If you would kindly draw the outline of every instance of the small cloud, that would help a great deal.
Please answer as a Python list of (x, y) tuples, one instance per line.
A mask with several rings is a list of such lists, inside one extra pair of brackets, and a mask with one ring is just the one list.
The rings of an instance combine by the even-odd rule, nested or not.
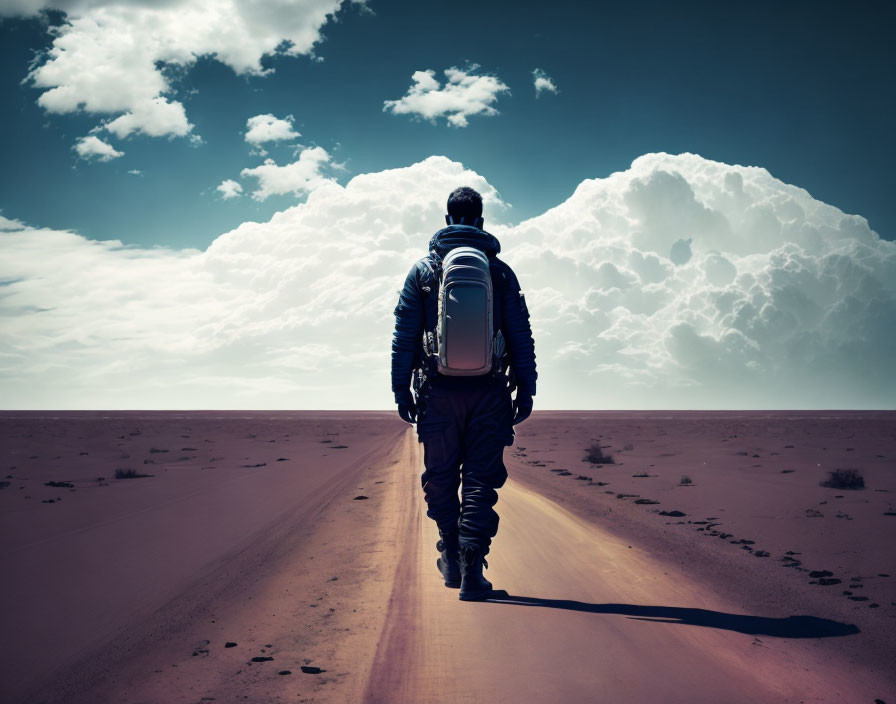
[(222, 198), (225, 200), (236, 198), (242, 195), (243, 189), (239, 183), (231, 179), (225, 179), (222, 183), (217, 186), (216, 190), (222, 194)]
[(493, 105), (501, 93), (509, 93), (509, 87), (495, 76), (473, 74), (480, 67), (474, 63), (464, 70), (453, 67), (444, 71), (447, 81), (443, 86), (435, 77), (435, 70), (416, 71), (412, 76), (413, 84), (401, 99), (384, 101), (383, 110), (398, 114), (413, 114), (434, 122), (440, 117), (444, 117), (449, 124), (458, 127), (467, 127), (469, 116), (478, 114), (490, 116), (497, 115), (498, 111)]
[(75, 145), (74, 148), (79, 157), (85, 160), (95, 159), (98, 161), (105, 162), (123, 156), (124, 152), (118, 151), (111, 145), (105, 142), (94, 135), (89, 135), (79, 139)]
[(288, 114), (285, 119), (280, 119), (271, 114), (261, 114), (248, 118), (247, 123), (247, 131), (245, 137), (246, 142), (258, 146), (267, 142), (275, 142), (294, 139), (302, 136), (293, 129), (294, 117)]
[(142, 170), (136, 169), (131, 169), (126, 173), (137, 176), (142, 176), (143, 174)]
[(0, 231), (20, 230), (25, 227), (24, 223), (18, 220), (13, 220), (0, 215)]
[(241, 171), (241, 177), (255, 177), (258, 181), (258, 187), (252, 194), (253, 199), (261, 201), (272, 195), (283, 195), (292, 193), (298, 196), (310, 192), (333, 180), (322, 175), (321, 169), (330, 163), (331, 158), (327, 151), (320, 147), (314, 147), (303, 150), (296, 161), (280, 167), (273, 159), (266, 159), (262, 165), (252, 168), (246, 168)]
[(536, 97), (540, 97), (543, 92), (557, 93), (558, 89), (552, 78), (547, 75), (545, 71), (539, 68), (533, 69), (533, 79)]

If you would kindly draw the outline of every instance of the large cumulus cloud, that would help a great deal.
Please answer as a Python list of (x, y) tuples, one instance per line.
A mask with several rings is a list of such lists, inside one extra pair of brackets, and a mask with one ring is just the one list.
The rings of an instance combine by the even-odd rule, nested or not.
[(540, 374), (538, 401), (542, 408), (719, 408), (892, 407), (896, 398), (896, 375), (890, 370), (896, 344), (896, 244), (879, 239), (863, 218), (847, 215), (758, 168), (725, 165), (693, 155), (651, 154), (637, 159), (628, 170), (582, 183), (565, 203), (515, 226), (505, 224), (507, 207), (483, 177), (444, 157), (432, 157), (413, 166), (355, 177), (344, 187), (330, 181), (266, 223), (247, 223), (219, 237), (206, 251), (133, 248), (4, 220), (0, 235), (0, 386), (5, 407), (206, 408), (369, 408), (389, 406), (388, 367), (392, 312), (403, 277), (441, 221), (445, 197), (456, 185), (469, 184), (486, 194), (486, 221), (505, 246), (502, 255), (519, 273), (532, 314)]

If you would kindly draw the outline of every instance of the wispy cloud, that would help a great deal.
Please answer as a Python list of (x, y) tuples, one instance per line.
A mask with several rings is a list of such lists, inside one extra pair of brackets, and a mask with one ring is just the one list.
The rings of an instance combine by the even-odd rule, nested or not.
[(535, 90), (536, 98), (540, 96), (543, 92), (557, 93), (558, 89), (552, 78), (543, 70), (539, 68), (533, 69), (533, 81)]
[(433, 122), (442, 117), (446, 119), (448, 124), (458, 127), (468, 126), (468, 117), (475, 115), (498, 115), (498, 110), (493, 106), (501, 93), (509, 93), (509, 87), (495, 76), (474, 74), (479, 67), (474, 64), (464, 70), (453, 67), (443, 71), (447, 79), (444, 85), (437, 81), (434, 70), (416, 71), (412, 76), (413, 84), (401, 99), (384, 101), (384, 111), (400, 114), (416, 115)]

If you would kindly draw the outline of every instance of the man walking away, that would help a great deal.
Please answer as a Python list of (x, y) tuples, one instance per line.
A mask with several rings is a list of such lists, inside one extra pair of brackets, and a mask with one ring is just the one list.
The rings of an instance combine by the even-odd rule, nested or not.
[(423, 443), (425, 470), (421, 477), (428, 517), (436, 522), (439, 532), (437, 564), (447, 587), (460, 587), (459, 599), (476, 600), (488, 597), (493, 585), (481, 574), (492, 539), (496, 534), (499, 518), (493, 507), (508, 475), (503, 461), (504, 447), (513, 444), (515, 426), (531, 414), (537, 381), (534, 346), (525, 299), (513, 270), (497, 257), (501, 247), (496, 237), (483, 230), (482, 198), (473, 188), (461, 187), (449, 194), (445, 228), (436, 232), (429, 242), (429, 253), (413, 265), (400, 292), (392, 345), (392, 387), (401, 418), (417, 425), (418, 440)]

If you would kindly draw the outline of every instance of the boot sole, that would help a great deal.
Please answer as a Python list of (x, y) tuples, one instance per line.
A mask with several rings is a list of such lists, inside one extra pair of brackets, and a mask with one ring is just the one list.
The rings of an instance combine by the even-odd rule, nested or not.
[(468, 601), (479, 601), (490, 597), (493, 593), (494, 589), (488, 589), (488, 590), (477, 592), (468, 592), (459, 594), (459, 600)]
[[(446, 579), (444, 581), (445, 586), (449, 588), (460, 588), (461, 584), (461, 579), (454, 580), (450, 580)], [(443, 575), (441, 568), (441, 558), (437, 558), (437, 566), (439, 570)]]

